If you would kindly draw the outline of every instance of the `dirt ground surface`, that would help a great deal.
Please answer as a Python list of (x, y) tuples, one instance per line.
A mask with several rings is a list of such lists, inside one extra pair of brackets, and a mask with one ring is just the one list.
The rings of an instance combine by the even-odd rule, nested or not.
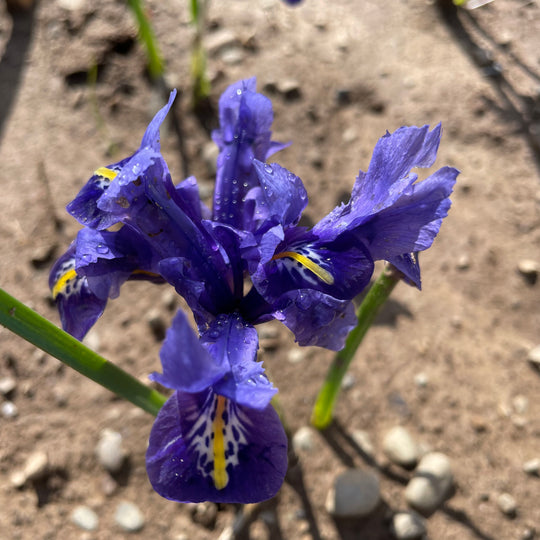
[[(540, 6), (538, 0), (497, 0), (473, 11), (456, 11), (426, 0), (308, 0), (294, 9), (277, 0), (211, 2), (206, 39), (213, 105), (227, 84), (256, 75), (259, 89), (272, 98), (275, 112), (274, 139), (294, 143), (272, 159), (301, 176), (311, 197), (306, 220), (314, 223), (349, 193), (359, 169), (365, 170), (378, 137), (403, 125), (443, 124), (443, 137), (436, 166), (451, 165), (461, 170), (449, 214), (433, 247), (422, 255), (423, 292), (400, 283), (359, 351), (338, 404), (335, 425), (326, 435), (314, 431), (311, 447), (298, 452), (306, 496), (302, 498), (288, 483), (280, 491), (276, 515), (284, 539), (392, 539), (389, 524), (393, 512), (408, 509), (403, 490), (412, 473), (391, 464), (382, 451), (382, 438), (391, 427), (402, 424), (422, 446), (445, 453), (451, 460), (456, 485), (452, 496), (425, 521), (429, 539), (529, 540), (540, 537), (540, 478), (522, 471), (525, 463), (540, 456), (540, 373), (527, 359), (529, 351), (540, 342), (540, 283), (518, 271), (524, 260), (540, 263)], [(43, 0), (29, 11), (13, 14), (0, 2), (0, 286), (58, 324), (47, 283), (49, 267), (75, 235), (79, 225), (63, 210), (94, 170), (135, 151), (149, 119), (166, 99), (150, 84), (132, 16), (123, 0)], [(153, 419), (0, 327), (0, 379), (11, 378), (16, 383), (0, 401), (14, 403), (17, 415), (0, 415), (0, 539), (217, 539), (233, 522), (237, 507), (208, 505), (196, 508), (160, 499), (145, 477), (144, 454)], [(167, 82), (182, 92), (174, 115), (181, 120), (186, 160), (180, 157), (178, 135), (170, 128), (162, 133), (162, 149), (177, 182), (188, 171), (196, 176), (209, 199), (213, 177), (208, 131), (190, 109), (190, 44), (193, 37), (186, 0), (152, 1), (146, 3), (167, 65)], [(147, 320), (157, 314), (167, 325), (181, 302), (168, 287), (130, 281), (86, 339), (89, 345), (142, 380), (159, 366), (159, 344)], [(288, 331), (277, 323), (261, 328), (261, 355), (277, 387), (292, 431), (309, 424), (310, 411), (332, 354), (316, 348), (299, 349)], [(333, 520), (325, 509), (325, 500), (337, 474), (351, 467), (377, 470), (383, 503), (368, 519), (345, 523)], [(120, 475), (110, 476), (97, 461), (94, 450), (103, 428), (119, 431), (129, 460)], [(35, 451), (48, 455), (48, 467), (42, 477), (15, 488), (12, 477)], [(146, 520), (140, 532), (126, 533), (115, 523), (115, 510), (121, 501), (135, 502)], [(95, 531), (82, 531), (70, 518), (80, 504), (95, 510), (100, 522)], [(375, 462), (366, 461), (350, 441), (350, 435), (361, 428), (373, 441)], [(274, 519), (268, 511), (251, 527), (251, 539), (269, 538), (266, 524)], [(513, 517), (502, 513), (498, 497), (506, 492), (517, 502)], [(206, 115), (206, 128), (216, 121)]]

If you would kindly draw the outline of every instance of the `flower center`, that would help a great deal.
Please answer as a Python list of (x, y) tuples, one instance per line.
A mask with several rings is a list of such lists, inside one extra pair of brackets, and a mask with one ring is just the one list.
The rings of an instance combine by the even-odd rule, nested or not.
[(326, 270), (316, 263), (304, 255), (295, 252), (289, 251), (284, 252), (273, 255), (272, 260), (276, 260), (282, 258), (289, 258), (295, 260), (318, 277), (321, 280), (325, 283), (329, 285), (334, 284), (334, 278), (331, 273)]

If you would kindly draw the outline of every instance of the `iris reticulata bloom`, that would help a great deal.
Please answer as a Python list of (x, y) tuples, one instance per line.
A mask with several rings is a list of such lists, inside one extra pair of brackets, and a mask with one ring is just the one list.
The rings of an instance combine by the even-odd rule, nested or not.
[(350, 201), (334, 209), (310, 230), (298, 225), (308, 197), (301, 179), (278, 164), (266, 163), (270, 156), (287, 145), (271, 141), (272, 108), (269, 100), (255, 91), (255, 78), (232, 84), (219, 99), (220, 127), (212, 136), (220, 150), (212, 209), (201, 202), (195, 177), (174, 185), (159, 146), (159, 128), (171, 106), (176, 93), (150, 123), (135, 154), (96, 171), (67, 209), (83, 226), (76, 239), (51, 270), (50, 285), (65, 329), (81, 340), (126, 280), (141, 279), (170, 284), (183, 296), (194, 314), (198, 337), (182, 312), (177, 313), (160, 352), (163, 371), (150, 377), (174, 391), (152, 426), (146, 464), (152, 486), (164, 497), (178, 501), (255, 502), (275, 495), (286, 473), (287, 439), (270, 401), (276, 391), (256, 359), (258, 346), (256, 325), (276, 317), (292, 331), (300, 345), (318, 345), (339, 351), (356, 321), (352, 300), (370, 281), (375, 260), (384, 259), (395, 265), (409, 283), (421, 287), (416, 253), (430, 247), (450, 206), (449, 197), (458, 172), (446, 166), (419, 183), (411, 168), (432, 166), (440, 139), (440, 127), (404, 127), (379, 139), (367, 172), (359, 171)]

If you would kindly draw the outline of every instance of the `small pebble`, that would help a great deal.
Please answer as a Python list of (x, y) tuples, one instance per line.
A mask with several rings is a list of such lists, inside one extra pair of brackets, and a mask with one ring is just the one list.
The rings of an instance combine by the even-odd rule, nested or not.
[(104, 429), (100, 435), (100, 439), (96, 445), (95, 452), (98, 462), (108, 471), (112, 473), (118, 472), (123, 466), (126, 456), (122, 446), (122, 435), (115, 431), (108, 429)]
[(540, 368), (540, 345), (538, 345), (532, 349), (528, 352), (527, 359), (528, 361), (539, 368)]
[(391, 529), (394, 536), (399, 540), (415, 540), (421, 538), (425, 534), (426, 530), (425, 522), (423, 518), (414, 512), (398, 512), (392, 517)]
[(540, 458), (534, 458), (530, 460), (529, 460), (523, 464), (523, 471), (527, 474), (533, 476), (540, 476)]
[(463, 271), (469, 269), (470, 265), (470, 260), (468, 255), (464, 254), (462, 254), (458, 259), (456, 264), (456, 268), (459, 270)]
[(527, 397), (522, 395), (516, 395), (512, 400), (512, 404), (516, 413), (521, 414), (523, 414), (527, 412), (529, 402)]
[(121, 502), (117, 507), (115, 514), (115, 521), (123, 530), (130, 532), (136, 532), (141, 530), (144, 526), (145, 522), (143, 514), (135, 504), (128, 502)]
[(0, 394), (1, 394), (7, 397), (8, 396), (15, 390), (16, 386), (16, 382), (14, 378), (9, 376), (5, 377), (0, 378)]
[(425, 388), (427, 385), (429, 380), (427, 376), (424, 372), (420, 372), (414, 376), (414, 381), (416, 386), (420, 388)]
[(307, 426), (301, 426), (296, 432), (293, 436), (292, 441), (294, 450), (297, 452), (305, 451), (308, 452), (312, 451), (314, 447), (314, 431), (311, 427)]
[(356, 381), (356, 379), (353, 374), (347, 373), (346, 373), (343, 378), (343, 379), (341, 383), (341, 388), (346, 391), (347, 390), (351, 389), (354, 385)]
[(370, 515), (378, 505), (380, 500), (379, 478), (372, 471), (356, 469), (350, 469), (341, 474), (336, 478), (333, 486), (329, 492), (326, 501), (326, 509), (328, 513), (336, 517), (347, 518), (355, 518), (364, 517)]
[(350, 434), (353, 440), (364, 453), (368, 456), (373, 458), (375, 455), (375, 450), (369, 433), (363, 430), (355, 430)]
[(405, 490), (405, 498), (410, 506), (424, 514), (430, 514), (442, 504), (449, 494), (453, 481), (453, 475), (449, 458), (444, 454), (437, 452), (432, 452), (423, 456), (419, 463), (414, 476), (408, 484)]
[(383, 440), (383, 450), (389, 459), (394, 463), (406, 468), (411, 468), (415, 466), (419, 458), (419, 451), (418, 446), (409, 433), (403, 426), (396, 426), (388, 431)]
[(86, 3), (85, 0), (57, 0), (59, 6), (69, 11), (76, 11), (83, 7)]
[(517, 267), (518, 271), (529, 284), (533, 285), (536, 283), (540, 269), (540, 265), (536, 261), (528, 259), (524, 259), (519, 262)]
[(74, 510), (71, 515), (71, 520), (74, 524), (80, 528), (88, 531), (92, 531), (97, 529), (99, 521), (97, 514), (90, 508), (86, 506), (77, 506)]
[(3, 417), (10, 419), (18, 416), (18, 409), (16, 405), (12, 402), (10, 401), (4, 401), (0, 407), (0, 411)]
[(193, 522), (203, 526), (208, 529), (213, 529), (215, 526), (217, 518), (217, 504), (210, 502), (203, 502), (199, 503), (194, 503), (190, 505), (191, 515)]
[(101, 342), (100, 336), (95, 329), (91, 329), (86, 335), (83, 340), (83, 342), (87, 347), (96, 352), (98, 352), (100, 348)]
[(205, 37), (205, 47), (209, 54), (211, 56), (221, 52), (229, 48), (239, 46), (240, 41), (236, 35), (231, 31), (227, 29), (222, 29), (209, 33), (207, 33)]
[(502, 513), (511, 518), (515, 517), (517, 512), (517, 505), (515, 499), (508, 493), (503, 493), (498, 496), (497, 500), (497, 504)]
[(20, 470), (14, 471), (10, 477), (10, 481), (13, 487), (21, 488), (26, 482), (39, 479), (45, 476), (48, 470), (49, 462), (47, 454), (41, 451), (37, 451), (30, 455), (27, 459), (22, 469)]
[(295, 364), (296, 364), (304, 360), (305, 356), (306, 356), (305, 351), (300, 348), (296, 347), (292, 349), (287, 353), (287, 358), (290, 363)]
[(277, 87), (278, 92), (282, 95), (288, 100), (295, 100), (301, 98), (301, 92), (299, 83), (295, 80), (290, 79), (286, 79), (278, 82)]
[(527, 527), (523, 532), (521, 535), (520, 540), (534, 540), (534, 539), (536, 535), (536, 529), (533, 527)]

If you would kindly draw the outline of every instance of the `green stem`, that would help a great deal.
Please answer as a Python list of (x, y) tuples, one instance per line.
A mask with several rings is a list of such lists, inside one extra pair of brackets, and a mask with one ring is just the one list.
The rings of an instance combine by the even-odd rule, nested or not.
[(146, 49), (148, 61), (148, 67), (151, 78), (156, 80), (163, 76), (164, 71), (163, 60), (159, 50), (159, 47), (151, 25), (146, 15), (141, 0), (128, 0), (128, 4), (134, 14), (137, 22), (139, 39), (144, 45)]
[(373, 322), (380, 308), (388, 298), (395, 286), (400, 280), (402, 276), (393, 266), (388, 265), (377, 279), (370, 289), (360, 306), (357, 314), (358, 320), (356, 327), (349, 334), (344, 348), (336, 354), (327, 374), (326, 378), (317, 397), (312, 413), (311, 422), (317, 429), (324, 429), (332, 422), (334, 406), (341, 386), (342, 380), (349, 367), (352, 360), (367, 331)]
[(165, 396), (143, 384), (127, 373), (88, 348), (80, 342), (8, 294), (0, 288), (0, 323), (7, 328), (32, 344), (50, 354), (84, 375), (151, 414), (156, 415), (166, 400)]

